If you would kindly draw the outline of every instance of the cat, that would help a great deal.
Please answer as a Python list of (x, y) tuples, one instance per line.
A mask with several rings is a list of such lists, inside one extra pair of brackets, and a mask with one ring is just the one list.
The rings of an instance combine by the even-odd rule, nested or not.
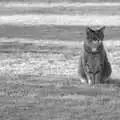
[(104, 34), (105, 26), (101, 28), (100, 29), (94, 30), (89, 27), (86, 28), (86, 38), (83, 42), (82, 50), (80, 58), (78, 74), (80, 75), (81, 81), (87, 83), (91, 85), (96, 84), (104, 83), (105, 80), (109, 78), (112, 72), (112, 70), (110, 62), (108, 60), (107, 54), (104, 47), (103, 42), (104, 38)]

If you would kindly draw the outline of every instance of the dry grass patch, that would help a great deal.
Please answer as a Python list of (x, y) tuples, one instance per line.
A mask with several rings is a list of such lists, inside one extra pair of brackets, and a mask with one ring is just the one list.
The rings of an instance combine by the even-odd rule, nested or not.
[[(0, 63), (0, 67), (1, 73), (22, 74), (29, 74), (45, 76), (46, 75), (77, 75), (77, 68), (79, 61), (79, 59), (81, 48), (82, 43), (81, 42), (55, 41), (45, 41), (39, 40), (41, 41), (24, 40), (24, 42), (21, 38), (21, 40), (17, 39), (12, 41), (12, 43), (7, 40), (6, 41), (6, 42), (1, 41), (1, 46), (5, 46), (3, 47), (1, 47), (0, 50), (2, 52), (1, 55), (0, 59), (1, 59)], [(119, 64), (120, 44), (119, 40), (113, 41), (108, 40), (110, 41), (105, 41), (105, 43), (104, 44), (108, 54), (109, 59), (112, 65), (113, 71), (113, 73), (119, 72)], [(17, 53), (16, 51), (17, 49)]]
[[(0, 58), (0, 74), (1, 72), (0, 80), (1, 78), (0, 85), (0, 116), (2, 119), (19, 120), (23, 119), (24, 120), (39, 120), (37, 119), (47, 120), (51, 119), (58, 120), (62, 119), (69, 120), (77, 120), (81, 119), (92, 120), (100, 119), (108, 120), (112, 119), (116, 120), (120, 118), (119, 113), (120, 115), (120, 104), (119, 100), (120, 94), (120, 89), (118, 85), (112, 84), (98, 85), (94, 87), (89, 87), (91, 86), (81, 84), (77, 74), (78, 64), (81, 47), (81, 42), (80, 44), (72, 42), (56, 42), (58, 41), (52, 42), (47, 42), (37, 41), (35, 42), (31, 41), (32, 45), (28, 40), (29, 45), (22, 41), (20, 43), (19, 39), (15, 39), (19, 41), (11, 44), (9, 40), (1, 41), (1, 44), (5, 46), (11, 45), (10, 47), (0, 48), (1, 53)], [(119, 82), (119, 70), (120, 72), (119, 63), (119, 48), (120, 42), (106, 41), (105, 44), (113, 70), (113, 74), (112, 75), (113, 79), (117, 78)], [(17, 45), (17, 46), (25, 44), (22, 50), (20, 46), (15, 48), (13, 45)], [(42, 46), (44, 49), (44, 53), (42, 49), (37, 49)], [(6, 52), (8, 48), (9, 48), (9, 52)], [(15, 50), (17, 49), (17, 53)]]

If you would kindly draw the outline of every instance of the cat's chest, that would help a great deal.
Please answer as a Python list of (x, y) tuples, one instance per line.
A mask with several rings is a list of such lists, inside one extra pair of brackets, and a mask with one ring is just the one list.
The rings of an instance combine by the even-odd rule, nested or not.
[(85, 64), (90, 64), (94, 66), (97, 66), (102, 64), (104, 60), (104, 55), (102, 53), (94, 54), (87, 54), (87, 52), (84, 56)]
[(103, 68), (104, 62), (103, 56), (100, 54), (93, 55), (87, 54), (89, 55), (85, 56), (84, 61), (84, 67), (85, 71), (95, 73)]

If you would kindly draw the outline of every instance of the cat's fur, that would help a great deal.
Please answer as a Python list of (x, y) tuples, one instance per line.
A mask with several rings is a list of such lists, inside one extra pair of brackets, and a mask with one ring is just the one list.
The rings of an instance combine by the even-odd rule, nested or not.
[(82, 52), (80, 58), (79, 71), (78, 71), (82, 81), (87, 82), (89, 84), (103, 83), (105, 79), (106, 79), (110, 76), (112, 71), (110, 63), (108, 60), (108, 58), (106, 52), (104, 48), (103, 42), (104, 36), (104, 31), (105, 27), (99, 28), (101, 29), (93, 30), (91, 28), (87, 27), (86, 30), (86, 38), (83, 43), (83, 47)]

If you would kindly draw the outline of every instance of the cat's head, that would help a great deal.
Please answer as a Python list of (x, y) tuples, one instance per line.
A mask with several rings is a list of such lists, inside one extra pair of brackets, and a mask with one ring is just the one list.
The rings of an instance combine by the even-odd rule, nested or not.
[(87, 27), (86, 30), (86, 39), (84, 43), (87, 48), (90, 52), (95, 52), (99, 51), (101, 47), (103, 44), (104, 35), (104, 31), (105, 27), (99, 28), (101, 29), (94, 30), (89, 27)]

